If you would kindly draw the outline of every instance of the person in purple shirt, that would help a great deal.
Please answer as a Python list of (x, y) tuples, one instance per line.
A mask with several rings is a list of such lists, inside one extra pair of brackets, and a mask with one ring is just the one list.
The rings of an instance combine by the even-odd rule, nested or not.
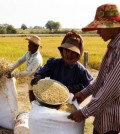
[(88, 96), (92, 95), (92, 97), (89, 103), (80, 109), (73, 112), (67, 117), (70, 119), (76, 122), (81, 122), (91, 116), (94, 116), (93, 129), (93, 134), (120, 134), (120, 9), (119, 5), (114, 4), (110, 3), (105, 3), (107, 4), (103, 4), (98, 7), (97, 7), (95, 15), (94, 20), (81, 30), (84, 32), (87, 32), (96, 30), (97, 34), (101, 37), (104, 42), (108, 42), (106, 52), (103, 58), (101, 63), (99, 72), (97, 77), (95, 81), (80, 92), (76, 93), (72, 100), (77, 99), (77, 100), (79, 104), (83, 102)]
[(50, 77), (50, 78), (58, 81), (67, 86), (70, 92), (74, 94), (88, 86), (93, 79), (93, 78), (86, 68), (79, 62), (78, 61), (82, 55), (83, 51), (83, 42), (82, 37), (77, 34), (74, 32), (68, 32), (65, 36), (61, 44), (58, 48), (60, 52), (62, 57), (60, 58), (49, 58), (47, 62), (39, 71), (35, 73), (34, 78), (33, 80), (32, 78), (31, 85), (37, 84), (37, 82), (41, 79), (42, 79), (46, 77)]

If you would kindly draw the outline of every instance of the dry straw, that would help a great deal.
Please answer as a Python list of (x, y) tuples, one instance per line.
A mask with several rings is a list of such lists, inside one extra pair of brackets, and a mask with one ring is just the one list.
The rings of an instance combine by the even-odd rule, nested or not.
[(8, 74), (9, 70), (9, 63), (6, 59), (2, 58), (0, 60), (0, 91), (3, 89), (5, 81), (7, 77), (5, 76)]

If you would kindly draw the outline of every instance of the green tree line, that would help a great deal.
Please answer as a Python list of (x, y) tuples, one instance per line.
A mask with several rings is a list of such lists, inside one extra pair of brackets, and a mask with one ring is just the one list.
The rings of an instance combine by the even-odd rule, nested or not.
[[(79, 34), (83, 33), (81, 31), (81, 29), (63, 29), (61, 28), (61, 24), (60, 22), (56, 22), (52, 20), (49, 20), (45, 25), (44, 27), (40, 26), (36, 26), (32, 27), (30, 25), (29, 29), (28, 26), (26, 24), (22, 24), (20, 28), (16, 28), (13, 26), (9, 24), (0, 24), (0, 34), (66, 34), (67, 32), (72, 30), (78, 33)], [(94, 33), (96, 32), (91, 32)]]

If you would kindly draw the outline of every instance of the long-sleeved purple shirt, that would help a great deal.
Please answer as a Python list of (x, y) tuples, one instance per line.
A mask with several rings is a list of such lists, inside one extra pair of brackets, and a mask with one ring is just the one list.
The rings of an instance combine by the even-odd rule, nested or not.
[(113, 41), (108, 44), (108, 48), (106, 53), (103, 59), (99, 73), (97, 78), (95, 82), (86, 88), (81, 91), (86, 97), (92, 94), (93, 95), (91, 101), (86, 106), (81, 109), (81, 111), (86, 118), (92, 115), (95, 116), (94, 126), (97, 131), (101, 134), (102, 134), (109, 131), (116, 131), (120, 132), (120, 32)]
[(73, 65), (70, 66), (70, 65), (65, 64), (64, 60), (61, 58), (50, 58), (44, 66), (44, 67), (40, 69), (36, 74), (35, 72), (35, 76), (40, 74), (41, 78), (50, 77), (50, 78), (58, 81), (62, 83), (66, 86), (68, 87), (69, 86), (73, 86), (74, 90), (77, 90), (72, 93), (75, 93), (81, 90), (90, 84), (90, 83), (93, 79), (89, 72), (86, 69), (83, 65), (78, 62), (77, 62)]

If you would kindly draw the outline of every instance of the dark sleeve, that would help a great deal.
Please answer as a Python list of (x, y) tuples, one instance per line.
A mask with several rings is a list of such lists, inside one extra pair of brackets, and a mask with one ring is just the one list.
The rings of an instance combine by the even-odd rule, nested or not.
[(89, 72), (85, 69), (81, 75), (82, 75), (81, 78), (81, 82), (77, 84), (68, 86), (69, 91), (73, 93), (74, 94), (80, 91), (88, 86), (93, 79), (93, 78)]
[(29, 101), (31, 102), (35, 100), (36, 100), (35, 97), (34, 92), (33, 94), (33, 90), (29, 90)]
[(89, 71), (85, 69), (83, 72), (82, 77), (82, 83), (80, 83), (80, 85), (83, 84), (84, 88), (86, 88), (90, 83), (93, 79), (93, 78)]
[(49, 77), (51, 72), (51, 69), (53, 66), (55, 58), (49, 58), (47, 62), (44, 66), (39, 69), (40, 70), (33, 75), (36, 76), (41, 76), (41, 78)]

